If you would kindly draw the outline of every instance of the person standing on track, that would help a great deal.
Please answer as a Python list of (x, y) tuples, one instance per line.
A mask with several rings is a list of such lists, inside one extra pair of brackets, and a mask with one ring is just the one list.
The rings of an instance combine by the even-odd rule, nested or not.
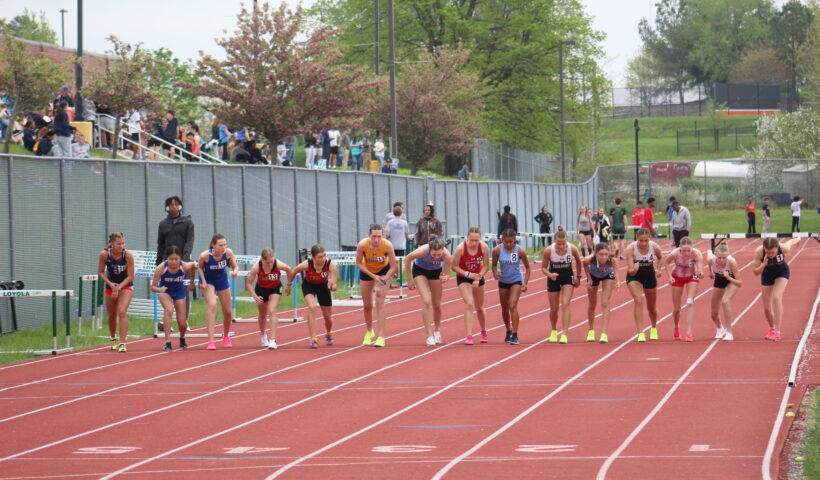
[(769, 228), (771, 217), (770, 207), (769, 202), (769, 197), (764, 197), (763, 199), (762, 212), (763, 210), (762, 231), (764, 233), (769, 233)]
[[(610, 220), (606, 215), (603, 208), (599, 208), (596, 215), (593, 216), (594, 236), (593, 240), (595, 244), (600, 243), (605, 243), (609, 246), (609, 239), (611, 227)], [(595, 242), (595, 237), (597, 237), (598, 242)]]
[(642, 228), (645, 211), (642, 201), (638, 201), (635, 208), (631, 213), (632, 225), (634, 227), (633, 241), (637, 239), (637, 230)]
[(474, 345), (472, 333), (473, 323), (473, 312), (476, 312), (481, 330), (480, 343), (488, 343), (488, 334), (486, 330), (486, 313), (484, 307), (484, 286), (485, 282), (484, 275), (489, 270), (488, 261), (490, 257), (489, 247), (482, 240), (481, 232), (479, 227), (469, 227), (466, 240), (456, 248), (453, 257), (453, 269), (457, 274), (457, 284), (462, 297), (465, 303), (464, 319), (466, 332), (465, 345)]
[(747, 218), (747, 233), (756, 233), (756, 225), (755, 206), (751, 196), (747, 198), (747, 203), (745, 207), (746, 214)]
[(232, 347), (232, 342), (230, 338), (230, 331), (232, 320), (232, 300), (227, 269), (229, 265), (232, 270), (230, 275), (236, 277), (238, 273), (238, 267), (233, 251), (227, 247), (227, 238), (222, 234), (218, 233), (213, 235), (209, 249), (201, 253), (198, 260), (200, 277), (200, 286), (207, 305), (206, 319), (209, 341), (207, 345), (207, 350), (216, 350), (216, 345), (214, 337), (217, 298), (221, 306), (223, 317), (223, 343), (226, 348)]
[[(397, 270), (397, 262), (393, 245), (383, 237), (382, 226), (374, 223), (369, 226), (369, 236), (361, 240), (357, 246), (356, 263), (360, 271), (359, 279), (364, 308), (364, 314), (367, 330), (362, 345), (372, 345), (376, 347), (386, 347), (385, 338), (386, 315), (384, 305), (390, 281)], [(378, 323), (378, 332), (374, 342), (373, 316), (374, 292), (375, 294), (375, 307)]]
[(326, 345), (333, 346), (332, 327), (332, 292), (336, 291), (337, 267), (327, 256), (326, 250), (322, 245), (316, 244), (311, 247), (311, 256), (291, 270), (288, 276), (287, 287), (291, 287), (294, 279), (297, 274), (304, 272), (304, 280), (301, 287), (305, 302), (308, 306), (307, 319), (309, 334), (309, 348), (318, 348), (318, 343), (315, 332), (316, 310), (317, 304), (320, 306), (325, 324), (326, 332)]
[(581, 206), (579, 209), (579, 214), (576, 220), (576, 231), (578, 236), (580, 253), (583, 256), (592, 251), (593, 247), (593, 231), (591, 213), (586, 206)]
[(594, 322), (597, 299), (598, 286), (602, 285), (601, 307), (602, 311), (602, 324), (599, 343), (608, 343), (608, 336), (607, 332), (611, 314), (610, 303), (613, 287), (620, 288), (620, 283), (617, 277), (618, 262), (606, 243), (598, 243), (595, 248), (594, 253), (582, 259), (587, 272), (587, 278), (588, 308), (587, 313), (589, 329), (587, 337), (587, 342), (595, 342), (595, 336)]
[(802, 200), (800, 196), (794, 196), (793, 201), (790, 206), (792, 213), (792, 220), (791, 229), (792, 233), (796, 232), (800, 232), (800, 224), (801, 210)]
[[(563, 227), (559, 226), (555, 236), (555, 242), (542, 251), (542, 271), (547, 278), (547, 288), (550, 306), (550, 315), (551, 331), (549, 341), (564, 344), (568, 343), (568, 334), (570, 322), (570, 305), (572, 294), (579, 284), (582, 277), (582, 259), (577, 247), (568, 242), (567, 234)], [(562, 316), (562, 332), (559, 340), (557, 327), (559, 310)], [(573, 260), (577, 270), (577, 277), (572, 273)]]
[(503, 215), (500, 210), (497, 210), (498, 224), (497, 233), (498, 239), (502, 238), (502, 232), (507, 229), (513, 229), (517, 235), (518, 229), (517, 219), (515, 215), (511, 213), (511, 207), (507, 204), (503, 209)]
[(647, 206), (644, 210), (643, 219), (643, 227), (650, 231), (650, 234), (653, 239), (657, 239), (658, 235), (654, 228), (655, 223), (654, 220), (654, 214), (653, 210), (655, 206), (656, 199), (653, 197), (649, 197), (647, 200)]
[(449, 279), (452, 262), (452, 258), (442, 239), (435, 239), (416, 249), (404, 258), (405, 271), (410, 273), (408, 280), (408, 288), (412, 290), (417, 288), (423, 303), (422, 308), (422, 318), (427, 336), (426, 345), (431, 346), (442, 343), (440, 331), (441, 313), (442, 284)]
[(539, 238), (542, 248), (546, 247), (547, 244), (551, 244), (551, 236), (549, 235), (553, 221), (553, 215), (550, 213), (547, 205), (543, 205), (541, 208), (541, 212), (535, 217), (535, 221), (539, 224), (539, 232), (546, 235)]
[(442, 222), (435, 217), (435, 207), (431, 202), (424, 206), (423, 217), (416, 222), (417, 230), (414, 239), (415, 249), (426, 244), (431, 240), (435, 238), (444, 238)]
[[(674, 330), (673, 335), (676, 340), (681, 340), (681, 335), (679, 326), (682, 303), (682, 293), (686, 292), (686, 303), (688, 307), (686, 332), (684, 340), (688, 342), (693, 341), (693, 325), (695, 314), (695, 301), (699, 280), (703, 275), (703, 258), (701, 252), (693, 247), (691, 238), (685, 237), (680, 241), (681, 245), (664, 258), (664, 264), (672, 287), (673, 313)], [(674, 264), (674, 268), (670, 271), (670, 264)]]
[[(158, 299), (164, 310), (163, 320), (165, 341), (163, 349), (166, 353), (172, 351), (171, 337), (171, 325), (173, 312), (175, 311), (179, 330), (179, 348), (185, 350), (187, 346), (185, 335), (187, 331), (187, 319), (186, 304), (187, 292), (195, 288), (194, 280), (197, 266), (196, 262), (183, 262), (181, 258), (182, 252), (177, 246), (171, 246), (166, 251), (166, 260), (155, 269), (151, 287), (152, 291), (158, 293)], [(189, 284), (186, 290), (184, 282), (186, 274), (188, 276)]]
[[(277, 349), (276, 332), (278, 324), (277, 311), (281, 296), (282, 275), (286, 278), (290, 277), (291, 267), (277, 259), (272, 249), (264, 248), (261, 252), (261, 258), (252, 268), (246, 280), (246, 288), (251, 294), (258, 307), (258, 321), (261, 338), (261, 346), (273, 350)], [(291, 295), (291, 285), (285, 285), (285, 295)], [(270, 334), (266, 331), (270, 322)]]
[(756, 263), (753, 271), (755, 275), (761, 275), (761, 285), (765, 316), (770, 328), (768, 332), (764, 338), (768, 340), (781, 341), (781, 328), (783, 307), (782, 298), (790, 277), (790, 269), (785, 257), (795, 245), (799, 244), (800, 238), (794, 238), (780, 244), (776, 238), (769, 237), (764, 239), (762, 245), (756, 249), (754, 256)]
[(621, 250), (624, 248), (624, 240), (626, 232), (626, 226), (628, 223), (626, 210), (622, 205), (622, 201), (620, 198), (616, 198), (614, 207), (610, 209), (610, 215), (612, 223), (612, 240), (611, 244), (614, 248), (613, 252), (616, 258), (623, 259)]
[(662, 251), (658, 244), (651, 240), (651, 232), (645, 228), (636, 230), (636, 240), (626, 247), (627, 273), (626, 282), (634, 301), (634, 317), (638, 334), (637, 341), (642, 343), (646, 341), (643, 324), (643, 307), (645, 302), (651, 323), (650, 334), (650, 340), (658, 340), (656, 303), (657, 297), (657, 278), (661, 276), (660, 264), (663, 258)]
[[(135, 271), (135, 264), (133, 254), (125, 249), (125, 240), (123, 232), (112, 232), (108, 238), (108, 247), (100, 252), (98, 263), (98, 276), (105, 284), (105, 301), (108, 314), (108, 324), (111, 342), (110, 349), (123, 353), (127, 352), (126, 344), (128, 328), (127, 312), (134, 293), (133, 282)], [(117, 342), (116, 333), (119, 325), (119, 343)]]
[[(519, 345), (518, 331), (520, 318), (517, 306), (521, 293), (526, 291), (531, 273), (531, 269), (525, 249), (517, 244), (516, 233), (513, 229), (505, 229), (502, 233), (502, 243), (494, 247), (492, 254), (492, 270), (494, 278), (498, 280), (499, 297), (502, 315), (506, 330), (505, 343), (512, 345)], [(523, 264), (526, 272), (522, 275), (521, 264)]]
[[(167, 249), (171, 246), (176, 246), (180, 249), (182, 256), (182, 261), (192, 261), (191, 257), (194, 244), (194, 224), (190, 215), (182, 215), (183, 206), (181, 198), (175, 195), (166, 198), (164, 202), (165, 210), (167, 213), (167, 217), (160, 221), (158, 228), (156, 265), (162, 264), (166, 257)], [(186, 310), (190, 315), (190, 299), (186, 297)], [(196, 298), (196, 290), (193, 290), (194, 298)]]
[[(710, 277), (714, 279), (711, 301), (711, 315), (717, 329), (715, 338), (720, 338), (725, 341), (733, 341), (732, 325), (733, 319), (731, 308), (731, 300), (742, 285), (742, 281), (736, 260), (729, 253), (727, 242), (723, 239), (715, 248), (714, 254), (710, 249), (706, 253), (706, 262), (709, 269)], [(723, 313), (723, 320), (719, 319), (721, 309)]]
[(671, 205), (673, 216), (670, 222), (675, 248), (680, 247), (681, 241), (684, 237), (688, 237), (691, 226), (691, 215), (688, 209), (680, 204), (677, 200), (674, 200)]

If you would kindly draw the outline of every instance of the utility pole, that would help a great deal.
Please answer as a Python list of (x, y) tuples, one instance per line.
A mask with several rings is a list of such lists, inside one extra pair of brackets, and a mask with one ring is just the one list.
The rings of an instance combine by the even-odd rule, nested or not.
[(65, 45), (65, 30), (64, 17), (65, 13), (68, 13), (68, 11), (64, 9), (60, 9), (59, 12), (61, 15), (61, 45), (64, 49)]
[(577, 43), (573, 40), (560, 40), (558, 45), (559, 63), (559, 80), (560, 124), (561, 146), (561, 173), (562, 183), (566, 183), (565, 152), (565, 133), (564, 110), (563, 76), (563, 45), (574, 45)]
[(397, 131), (397, 120), (396, 91), (395, 76), (396, 72), (395, 51), (394, 9), (394, 0), (389, 0), (388, 4), (389, 12), (389, 34), (390, 40), (389, 44), (390, 66), (390, 89), (391, 123), (391, 139), (390, 144), (391, 162), (398, 158), (397, 148), (398, 144)]
[(635, 165), (636, 187), (636, 201), (639, 202), (641, 201), (640, 192), (640, 183), (639, 172), (640, 168), (639, 157), (639, 134), (640, 128), (638, 119), (635, 119), (634, 123), (635, 137)]
[(77, 42), (77, 57), (78, 61), (75, 65), (75, 118), (82, 121), (83, 103), (81, 94), (81, 90), (83, 86), (83, 68), (82, 64), (83, 50), (83, 0), (77, 0), (78, 35)]
[(380, 76), (380, 0), (374, 0), (375, 14), (375, 36), (374, 40), (375, 50), (375, 72), (376, 76)]

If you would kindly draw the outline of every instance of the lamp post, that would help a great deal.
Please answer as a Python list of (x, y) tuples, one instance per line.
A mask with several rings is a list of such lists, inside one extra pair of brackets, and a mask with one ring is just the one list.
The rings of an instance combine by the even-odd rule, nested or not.
[(638, 119), (635, 119), (634, 123), (635, 137), (635, 164), (636, 186), (636, 201), (639, 202), (641, 201), (640, 193), (639, 164), (639, 134), (640, 128)]
[(379, 4), (380, 0), (374, 0), (375, 20), (375, 37), (374, 41), (375, 49), (375, 72), (376, 76), (380, 76), (380, 6)]
[(396, 91), (395, 76), (396, 72), (395, 51), (394, 7), (394, 0), (389, 0), (388, 5), (389, 27), (389, 39), (390, 93), (391, 121), (391, 135), (390, 146), (391, 162), (395, 161), (398, 157), (397, 148), (398, 143), (397, 132), (397, 120)]
[(577, 41), (571, 40), (560, 40), (558, 45), (559, 63), (559, 81), (560, 123), (561, 145), (561, 173), (562, 183), (566, 183), (565, 154), (565, 136), (564, 113), (563, 75), (563, 45), (575, 45)]
[(64, 49), (65, 45), (65, 36), (64, 17), (65, 13), (68, 13), (68, 11), (64, 9), (60, 9), (59, 12), (61, 15), (61, 45)]
[(83, 109), (83, 102), (81, 93), (83, 85), (83, 64), (82, 66), (83, 52), (83, 0), (77, 0), (77, 13), (78, 21), (77, 44), (77, 58), (78, 60), (75, 66), (75, 110), (74, 114), (76, 119), (82, 119)]

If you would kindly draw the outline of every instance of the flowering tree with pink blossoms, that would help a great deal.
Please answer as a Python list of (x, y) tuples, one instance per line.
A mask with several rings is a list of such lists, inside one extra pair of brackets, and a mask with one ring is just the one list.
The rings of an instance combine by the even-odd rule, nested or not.
[[(419, 61), (406, 65), (398, 72), (396, 84), (398, 152), (401, 159), (409, 162), (414, 175), (437, 155), (458, 155), (466, 152), (475, 146), (472, 140), (481, 136), (481, 113), (484, 107), (481, 98), (481, 88), (478, 78), (475, 74), (464, 71), (463, 67), (469, 56), (470, 51), (462, 48), (451, 49), (440, 46), (433, 54), (424, 50), (419, 52)], [(382, 97), (373, 105), (371, 123), (380, 126), (381, 131), (389, 131), (390, 111), (386, 89), (381, 88)]]
[(300, 6), (294, 13), (283, 4), (275, 10), (266, 3), (248, 10), (243, 6), (238, 16), (237, 29), (232, 36), (215, 41), (226, 51), (225, 60), (219, 60), (209, 55), (203, 55), (197, 63), (196, 73), (200, 81), (186, 86), (202, 97), (210, 99), (209, 108), (219, 119), (234, 127), (249, 126), (272, 143), (309, 130), (315, 131), (331, 127), (340, 129), (355, 128), (363, 122), (367, 111), (367, 98), (379, 82), (369, 79), (364, 68), (356, 68), (342, 63), (343, 56), (334, 43), (337, 31), (327, 28), (321, 28), (312, 32), (303, 40), (298, 38), (303, 26), (303, 14)]

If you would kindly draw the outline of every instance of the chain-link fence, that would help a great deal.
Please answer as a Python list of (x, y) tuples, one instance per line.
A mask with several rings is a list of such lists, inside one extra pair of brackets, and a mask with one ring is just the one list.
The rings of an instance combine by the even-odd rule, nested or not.
[(503, 145), (495, 145), (484, 139), (478, 139), (474, 141), (477, 146), (470, 151), (471, 170), (475, 178), (490, 178), (511, 181), (526, 181), (545, 182), (560, 178), (560, 162), (558, 158), (546, 154), (530, 152)]
[[(750, 195), (756, 202), (767, 195), (775, 206), (789, 206), (793, 196), (800, 195), (811, 207), (820, 203), (820, 159), (760, 159), (737, 161), (714, 160), (641, 163), (636, 170), (636, 164), (605, 165), (598, 168), (599, 199), (603, 206), (612, 205), (615, 198), (621, 198), (630, 204), (639, 198), (645, 201), (649, 196), (663, 200), (673, 195), (685, 205), (724, 208), (743, 206)], [(635, 187), (640, 182), (640, 195)]]
[[(533, 218), (545, 203), (552, 209), (556, 223), (568, 223), (580, 204), (597, 204), (597, 177), (576, 185), (556, 185), (520, 182), (464, 182), (361, 172), (317, 170), (280, 167), (69, 159), (0, 155), (0, 240), (0, 251), (8, 252), (0, 264), (0, 281), (23, 280), (29, 289), (76, 289), (79, 275), (97, 273), (98, 256), (110, 231), (125, 232), (127, 248), (134, 250), (156, 250), (158, 224), (166, 215), (163, 209), (165, 197), (178, 194), (184, 201), (183, 214), (191, 215), (196, 229), (194, 255), (206, 249), (213, 232), (224, 233), (235, 253), (253, 255), (270, 246), (284, 262), (294, 265), (300, 250), (319, 242), (332, 252), (355, 244), (367, 234), (369, 224), (382, 222), (396, 200), (404, 202), (406, 216), (413, 230), (426, 202), (433, 202), (448, 234), (464, 234), (469, 226), (479, 226), (484, 232), (497, 232), (497, 210), (508, 204), (518, 217), (521, 231), (538, 231)], [(20, 329), (34, 328), (50, 320), (49, 302), (20, 302), (16, 304)], [(0, 322), (6, 332), (10, 323), (9, 301), (0, 301)], [(136, 279), (137, 297), (148, 298), (148, 279)]]
[(757, 129), (754, 125), (742, 127), (728, 127), (712, 129), (682, 130), (676, 130), (676, 151), (678, 156), (689, 155), (706, 152), (734, 151), (744, 149), (751, 149), (757, 144)]
[(611, 118), (665, 117), (678, 116), (699, 116), (705, 114), (709, 111), (706, 94), (701, 87), (683, 90), (683, 97), (681, 102), (681, 93), (676, 89), (663, 88), (654, 86), (638, 86), (640, 87), (613, 88), (611, 92), (612, 109), (610, 113)]

